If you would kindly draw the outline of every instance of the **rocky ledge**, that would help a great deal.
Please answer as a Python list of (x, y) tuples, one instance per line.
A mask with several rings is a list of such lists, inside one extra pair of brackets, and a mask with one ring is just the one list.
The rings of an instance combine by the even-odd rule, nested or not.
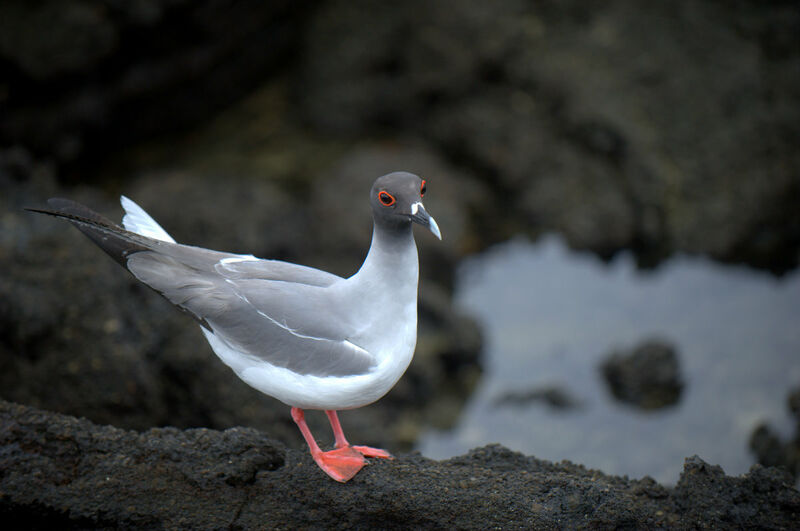
[(141, 432), (97, 425), (88, 421), (12, 403), (0, 402), (0, 512), (6, 528), (68, 529), (87, 528), (247, 529), (315, 527), (516, 528), (594, 527), (611, 528), (755, 527), (777, 529), (795, 527), (800, 519), (800, 493), (791, 485), (791, 477), (779, 469), (754, 466), (746, 476), (732, 477), (697, 457), (688, 458), (676, 487), (668, 489), (649, 478), (636, 480), (608, 475), (567, 462), (557, 464), (521, 455), (500, 446), (487, 446), (446, 461), (434, 461), (415, 454), (399, 455), (396, 460), (375, 462), (346, 484), (338, 484), (321, 473), (305, 451), (287, 448), (264, 433), (246, 427), (224, 430), (159, 428)]

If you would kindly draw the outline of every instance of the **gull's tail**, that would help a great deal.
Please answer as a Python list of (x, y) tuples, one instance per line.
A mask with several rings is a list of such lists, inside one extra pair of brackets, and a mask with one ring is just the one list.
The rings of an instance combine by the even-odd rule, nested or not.
[(52, 198), (47, 201), (51, 209), (27, 208), (25, 210), (49, 215), (68, 220), (77, 228), (121, 265), (125, 268), (128, 255), (136, 252), (148, 250), (152, 247), (142, 235), (129, 231), (89, 208), (72, 200), (61, 198)]
[(124, 195), (120, 197), (120, 202), (126, 213), (122, 221), (124, 227), (129, 231), (163, 241), (171, 243), (177, 243), (148, 213), (132, 200)]
[(53, 198), (47, 201), (51, 208), (26, 208), (26, 210), (66, 219), (139, 280), (197, 319), (201, 325), (210, 330), (202, 314), (195, 311), (192, 302), (200, 293), (213, 287), (214, 266), (223, 258), (237, 256), (178, 244), (143, 210), (130, 200), (122, 200), (127, 213), (124, 228), (84, 205), (68, 199)]

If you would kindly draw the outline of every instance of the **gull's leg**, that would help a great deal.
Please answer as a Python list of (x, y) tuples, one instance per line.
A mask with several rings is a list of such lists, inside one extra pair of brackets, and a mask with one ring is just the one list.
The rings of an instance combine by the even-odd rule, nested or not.
[(346, 439), (344, 434), (336, 411), (334, 410), (326, 410), (325, 412), (328, 417), (330, 423), (334, 434), (335, 440), (335, 446), (338, 448), (350, 446), (349, 442)]
[(383, 449), (379, 449), (366, 446), (351, 446), (346, 439), (340, 424), (336, 410), (325, 410), (334, 433), (336, 448), (345, 448), (349, 447), (355, 450), (365, 457), (373, 457), (393, 459), (392, 455)]
[(310, 450), (311, 456), (321, 469), (334, 479), (343, 483), (355, 476), (365, 464), (365, 460), (360, 452), (348, 446), (338, 447), (334, 450), (323, 452), (314, 439), (306, 423), (302, 409), (293, 407), (291, 413), (293, 419), (299, 428)]

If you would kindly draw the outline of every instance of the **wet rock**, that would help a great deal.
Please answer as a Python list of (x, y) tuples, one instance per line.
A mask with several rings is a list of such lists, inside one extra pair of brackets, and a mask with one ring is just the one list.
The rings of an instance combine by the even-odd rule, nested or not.
[(754, 430), (750, 437), (749, 448), (756, 457), (759, 464), (772, 467), (781, 467), (791, 473), (795, 479), (800, 478), (800, 389), (796, 389), (789, 394), (787, 402), (788, 408), (796, 418), (795, 434), (790, 440), (785, 441), (766, 423), (759, 424)]
[(499, 446), (487, 446), (446, 461), (433, 461), (414, 454), (370, 464), (345, 486), (330, 480), (319, 470), (305, 451), (291, 450), (253, 429), (209, 430), (152, 429), (140, 434), (6, 402), (0, 402), (0, 505), (5, 525), (14, 528), (145, 528), (190, 529), (301, 527), (457, 528), (461, 529), (578, 527), (625, 528), (748, 527), (792, 528), (800, 515), (800, 494), (780, 471), (758, 467), (735, 479), (696, 457), (688, 459), (677, 488), (668, 489), (647, 478), (638, 480), (609, 476), (566, 462), (556, 464), (525, 456)]
[(646, 410), (658, 409), (677, 404), (684, 386), (677, 352), (672, 345), (662, 340), (647, 340), (629, 351), (613, 351), (602, 364), (601, 371), (614, 397), (618, 400)]

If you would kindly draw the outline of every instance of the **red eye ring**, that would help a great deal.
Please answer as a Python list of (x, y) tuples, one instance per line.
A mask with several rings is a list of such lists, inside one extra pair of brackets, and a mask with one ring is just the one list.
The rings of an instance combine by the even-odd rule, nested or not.
[(385, 191), (380, 191), (378, 194), (378, 198), (381, 203), (385, 206), (390, 206), (394, 205), (396, 201), (394, 196)]
[(424, 197), (424, 196), (426, 192), (426, 181), (424, 180), (422, 180), (420, 187), (420, 197)]

